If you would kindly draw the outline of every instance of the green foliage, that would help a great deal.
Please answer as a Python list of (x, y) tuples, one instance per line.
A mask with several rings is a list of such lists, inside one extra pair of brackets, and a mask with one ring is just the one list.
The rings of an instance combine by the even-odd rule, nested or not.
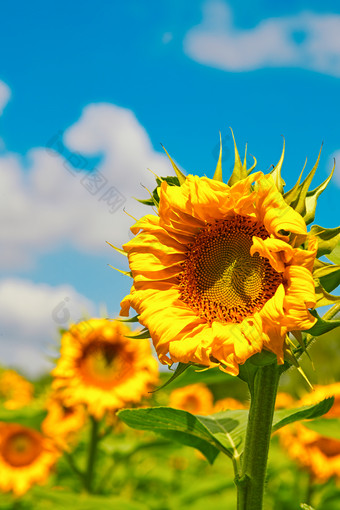
[(40, 430), (40, 426), (46, 415), (46, 411), (39, 408), (35, 406), (26, 406), (18, 409), (13, 410), (0, 407), (0, 422), (17, 423), (24, 426), (29, 427)]
[(308, 428), (312, 430), (325, 437), (337, 440), (340, 440), (340, 419), (333, 418), (321, 418), (321, 419), (309, 421), (303, 424)]
[(312, 336), (319, 336), (332, 330), (332, 329), (337, 328), (340, 324), (340, 320), (325, 320), (319, 316), (317, 312), (313, 310), (310, 311), (313, 316), (317, 318), (317, 321), (313, 327), (308, 330), (304, 331)]
[[(121, 420), (131, 427), (136, 429), (152, 431), (166, 438), (200, 450), (212, 464), (220, 451), (232, 458), (236, 458), (243, 452), (248, 415), (248, 410), (230, 410), (206, 416), (197, 416), (188, 412), (168, 407), (158, 407), (142, 409), (129, 409), (121, 410), (118, 414)], [(316, 418), (328, 412), (334, 402), (331, 398), (314, 405), (275, 411), (272, 428), (273, 432), (286, 425), (296, 421)]]

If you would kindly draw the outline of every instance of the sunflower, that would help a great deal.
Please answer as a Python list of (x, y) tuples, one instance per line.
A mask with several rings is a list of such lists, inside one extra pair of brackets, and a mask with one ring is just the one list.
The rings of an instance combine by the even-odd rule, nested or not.
[(132, 334), (129, 328), (118, 321), (111, 321), (104, 319), (91, 319), (72, 326), (61, 338), (61, 354), (56, 367), (52, 372), (54, 379), (52, 386), (60, 395), (66, 407), (84, 404), (87, 408), (90, 414), (100, 420), (107, 411), (114, 411), (130, 404), (140, 402), (143, 396), (147, 395), (152, 385), (158, 381), (158, 369), (156, 360), (152, 356), (150, 346), (146, 340), (134, 340), (126, 336)]
[(297, 404), (294, 398), (289, 393), (285, 392), (279, 392), (276, 397), (275, 406), (276, 409), (284, 409), (288, 408), (293, 407)]
[(33, 398), (33, 385), (13, 370), (5, 370), (0, 373), (0, 401), (2, 401), (5, 408), (12, 409), (16, 409), (24, 406), (30, 403)]
[(226, 397), (215, 402), (215, 403), (213, 411), (215, 413), (222, 411), (231, 410), (246, 409), (246, 406), (241, 402), (231, 397)]
[(171, 407), (188, 411), (193, 414), (205, 415), (211, 413), (213, 409), (213, 395), (207, 386), (202, 383), (197, 383), (173, 390), (170, 396), (169, 406)]
[(68, 444), (76, 434), (84, 425), (86, 421), (86, 415), (83, 405), (65, 406), (63, 399), (58, 393), (54, 392), (50, 397), (46, 405), (47, 411), (47, 415), (41, 425), (41, 428), (44, 435), (51, 438), (60, 449), (68, 449)]
[[(307, 469), (311, 474), (315, 481), (320, 482), (324, 482), (334, 476), (340, 479), (340, 440), (324, 436), (315, 431), (308, 428), (301, 423), (297, 423), (283, 428), (280, 432), (280, 439), (284, 449), (288, 452), (289, 456), (298, 462), (301, 467)], [(334, 395), (335, 399), (333, 406), (322, 418), (325, 419), (340, 418), (340, 383), (335, 383), (327, 386), (320, 386), (316, 387), (314, 392), (305, 396), (299, 401), (298, 405), (306, 405), (315, 404), (327, 397)]]
[(15, 423), (0, 423), (0, 490), (5, 492), (12, 491), (17, 495), (23, 494), (35, 483), (41, 483), (45, 481), (57, 459), (58, 455), (51, 441), (35, 430)]
[[(134, 283), (129, 294), (121, 301), (121, 316), (128, 316), (130, 307), (137, 311), (139, 322), (148, 329), (160, 360), (164, 365), (176, 362), (200, 364), (209, 367), (217, 366), (233, 375), (239, 374), (239, 364), (243, 364), (248, 358), (264, 349), (275, 353), (279, 364), (284, 363), (284, 345), (287, 332), (310, 329), (317, 322), (308, 309), (315, 307), (316, 299), (312, 271), (317, 249), (316, 237), (307, 236), (306, 225), (301, 215), (287, 204), (275, 184), (272, 176), (256, 172), (230, 186), (217, 180), (189, 175), (179, 187), (164, 181), (160, 185), (158, 215), (147, 215), (137, 221), (131, 230), (136, 236), (122, 247), (127, 254)], [(300, 248), (302, 242), (309, 245)]]

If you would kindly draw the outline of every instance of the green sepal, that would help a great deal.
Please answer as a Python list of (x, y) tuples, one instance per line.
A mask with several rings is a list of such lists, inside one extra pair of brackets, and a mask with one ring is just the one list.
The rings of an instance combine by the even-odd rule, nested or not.
[(252, 166), (247, 170), (247, 175), (250, 175), (252, 172), (256, 167), (257, 163), (257, 159), (252, 155), (254, 161)]
[(305, 167), (307, 163), (307, 158), (304, 165), (304, 166), (295, 185), (294, 185), (292, 189), (283, 194), (283, 197), (286, 203), (289, 205), (296, 200), (297, 196), (298, 196), (300, 183)]
[(326, 291), (323, 287), (319, 279), (314, 279), (315, 286), (316, 300), (316, 308), (323, 306), (336, 304), (336, 303), (340, 302), (340, 296), (334, 296)]
[(109, 267), (113, 269), (126, 276), (128, 276), (132, 278), (133, 276), (132, 277), (132, 273), (131, 271), (127, 271), (121, 270), (109, 264), (108, 265)]
[(149, 393), (153, 393), (158, 391), (166, 387), (176, 379), (183, 373), (192, 365), (189, 362), (188, 364), (179, 362), (172, 376), (162, 385), (151, 392)]
[(163, 149), (167, 155), (172, 165), (178, 179), (179, 183), (179, 185), (181, 185), (185, 182), (186, 178), (186, 177), (177, 166), (163, 145), (161, 143), (161, 145)]
[(250, 391), (252, 394), (254, 387), (254, 381), (257, 370), (261, 367), (270, 364), (277, 363), (277, 358), (275, 354), (268, 351), (264, 350), (255, 354), (246, 360), (243, 364), (239, 365), (239, 373), (237, 377), (247, 383)]
[(138, 202), (148, 206), (159, 208), (159, 193), (160, 187), (162, 182), (166, 182), (171, 186), (180, 186), (180, 182), (177, 176), (167, 176), (165, 177), (156, 177), (156, 181), (157, 185), (152, 192), (152, 193), (148, 190), (150, 194), (150, 198), (148, 199), (136, 199)]
[(325, 320), (319, 316), (319, 314), (315, 311), (317, 310), (310, 310), (310, 312), (313, 316), (317, 318), (317, 322), (309, 330), (305, 330), (304, 333), (308, 333), (310, 335), (314, 337), (319, 336), (332, 330), (335, 328), (340, 326), (340, 319), (336, 320), (332, 319), (333, 320)]
[(339, 240), (337, 244), (334, 248), (326, 257), (334, 263), (340, 265), (340, 242)]
[(233, 131), (230, 127), (232, 135), (234, 144), (235, 158), (234, 168), (231, 176), (228, 182), (228, 185), (231, 186), (236, 183), (243, 179), (245, 179), (248, 175), (246, 167), (246, 159), (245, 159), (243, 164), (242, 164), (238, 151)]
[(340, 265), (335, 265), (327, 263), (317, 260), (314, 265), (313, 274), (313, 278), (319, 280), (323, 288), (328, 292), (333, 291), (340, 283)]
[(121, 254), (127, 257), (128, 254), (122, 249), (117, 247), (110, 243), (111, 242), (106, 241), (106, 243), (116, 251)]
[(223, 182), (222, 169), (222, 143), (221, 132), (219, 133), (220, 137), (220, 147), (219, 156), (216, 168), (214, 173), (213, 180), (217, 180), (218, 181)]
[(316, 188), (312, 191), (308, 191), (305, 200), (305, 212), (303, 216), (306, 224), (307, 225), (314, 221), (317, 202), (317, 200), (321, 193), (325, 190), (331, 179), (333, 175), (335, 167), (335, 163), (328, 178)]
[(142, 199), (136, 199), (138, 202), (144, 205), (150, 206), (154, 207), (155, 206), (157, 207), (158, 205), (159, 204), (154, 202), (156, 201), (152, 198), (144, 200)]
[(290, 204), (292, 208), (294, 208), (297, 212), (303, 216), (306, 212), (306, 208), (305, 203), (308, 190), (315, 173), (318, 166), (321, 154), (322, 146), (321, 146), (316, 163), (315, 164), (312, 169), (303, 182), (299, 185), (296, 199)]
[(310, 233), (317, 238), (318, 246), (317, 257), (324, 255), (330, 254), (339, 243), (340, 241), (340, 227), (328, 229), (322, 227), (314, 224), (311, 228)]
[(139, 322), (139, 316), (137, 313), (137, 315), (131, 318), (127, 319), (124, 319), (118, 318), (114, 320), (117, 320), (124, 323), (135, 323)]
[(285, 146), (285, 141), (283, 138), (283, 147), (281, 156), (277, 164), (270, 173), (272, 176), (274, 180), (274, 182), (278, 190), (282, 195), (284, 191), (285, 181), (282, 179), (281, 174), (282, 165), (284, 160)]
[(136, 335), (124, 335), (125, 337), (135, 339), (149, 339), (151, 336), (149, 330), (146, 328), (143, 329), (143, 330)]

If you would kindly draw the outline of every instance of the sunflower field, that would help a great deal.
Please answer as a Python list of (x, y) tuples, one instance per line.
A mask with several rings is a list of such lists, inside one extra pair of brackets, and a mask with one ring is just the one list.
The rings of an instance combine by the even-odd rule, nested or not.
[(284, 149), (277, 165), (267, 175), (242, 163), (235, 143), (235, 168), (225, 183), (222, 174), (222, 148), (213, 179), (183, 174), (169, 156), (177, 177), (156, 177), (156, 188), (140, 200), (149, 210), (131, 229), (133, 238), (116, 251), (128, 259), (130, 271), (124, 272), (132, 284), (130, 294), (122, 297), (120, 318), (86, 318), (60, 331), (60, 351), (50, 374), (31, 382), (12, 369), (0, 368), (0, 509), (63, 509), (172, 510), (176, 509), (299, 510), (340, 510), (340, 436), (339, 297), (332, 294), (340, 282), (339, 228), (328, 229), (313, 224), (317, 200), (333, 175), (312, 191), (310, 185), (320, 159), (304, 179), (287, 192), (281, 173)]

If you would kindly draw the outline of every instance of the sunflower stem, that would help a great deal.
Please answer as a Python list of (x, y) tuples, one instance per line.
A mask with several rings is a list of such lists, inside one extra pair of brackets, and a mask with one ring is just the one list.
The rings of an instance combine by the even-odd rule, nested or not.
[(261, 510), (262, 506), (267, 464), (273, 417), (279, 377), (279, 368), (276, 363), (259, 367), (255, 375), (254, 384), (251, 390), (251, 399), (244, 452), (243, 456), (241, 476), (236, 480), (238, 496), (237, 501), (237, 510)]
[(89, 494), (93, 492), (92, 486), (93, 480), (94, 467), (96, 458), (97, 449), (99, 438), (99, 422), (92, 416), (90, 416), (91, 427), (90, 434), (90, 438), (88, 455), (88, 459), (84, 482), (85, 488)]

